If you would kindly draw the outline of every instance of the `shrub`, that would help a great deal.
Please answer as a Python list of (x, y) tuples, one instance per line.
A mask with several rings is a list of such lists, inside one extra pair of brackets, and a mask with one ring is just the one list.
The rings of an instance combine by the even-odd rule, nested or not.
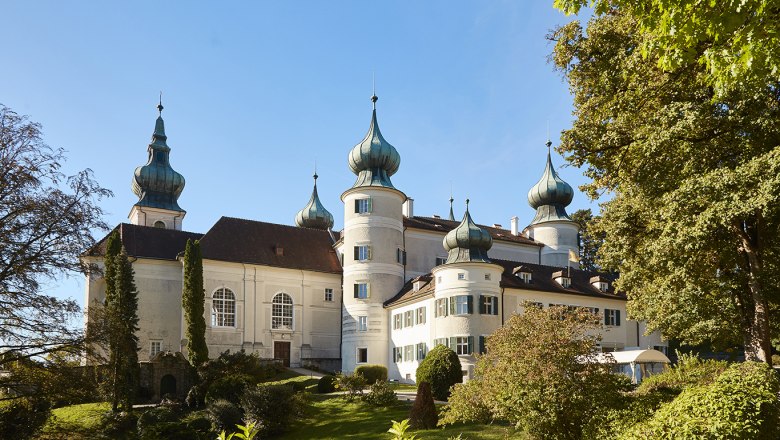
[(50, 414), (48, 403), (44, 401), (21, 398), (12, 401), (4, 406), (0, 407), (0, 432), (8, 438), (32, 438), (35, 433), (44, 425)]
[(208, 404), (207, 409), (208, 416), (212, 423), (216, 431), (229, 430), (233, 429), (238, 424), (242, 423), (243, 415), (244, 415), (240, 407), (231, 402), (224, 400), (217, 400)]
[(388, 377), (388, 371), (386, 367), (382, 365), (361, 365), (356, 368), (354, 373), (361, 375), (365, 378), (367, 384), (372, 385), (378, 381), (387, 381)]
[(318, 381), (317, 388), (317, 392), (322, 394), (334, 392), (336, 389), (337, 378), (332, 375), (325, 375)]
[(241, 399), (241, 406), (244, 411), (247, 420), (258, 422), (261, 437), (282, 433), (290, 427), (295, 419), (300, 416), (304, 405), (300, 394), (295, 394), (291, 387), (282, 385), (260, 385), (256, 387), (247, 389)]
[(436, 427), (438, 422), (438, 415), (432, 394), (429, 382), (419, 382), (416, 397), (410, 412), (409, 418), (411, 426), (416, 429), (432, 429)]
[(252, 385), (252, 378), (246, 375), (232, 375), (218, 379), (210, 384), (205, 396), (205, 402), (208, 403), (220, 399), (232, 402), (238, 402), (241, 396), (249, 385)]
[(140, 438), (144, 440), (190, 440), (198, 438), (198, 433), (187, 425), (186, 423), (179, 421), (171, 421), (169, 422), (160, 422), (148, 427)]
[(462, 369), (460, 361), (456, 353), (449, 348), (443, 345), (436, 345), (427, 355), (417, 368), (416, 373), (416, 380), (418, 383), (423, 382), (428, 382), (431, 387), (432, 393), (435, 399), (440, 400), (447, 400), (450, 394), (450, 387), (457, 383), (462, 383)]
[(159, 406), (159, 407), (148, 409), (139, 416), (136, 424), (139, 436), (143, 438), (149, 437), (149, 433), (152, 432), (152, 427), (160, 423), (169, 422), (174, 422), (179, 418), (179, 414), (172, 408), (168, 406)]
[(341, 373), (337, 375), (337, 389), (347, 392), (343, 397), (348, 401), (353, 401), (357, 396), (362, 396), (364, 387), (366, 386), (366, 381), (363, 376), (356, 374), (345, 374)]
[(198, 433), (202, 434), (206, 434), (210, 432), (212, 428), (211, 422), (208, 418), (201, 415), (198, 415), (193, 417), (188, 417), (186, 420), (186, 424), (189, 429)]
[(766, 363), (746, 362), (732, 365), (711, 384), (693, 387), (683, 390), (677, 398), (661, 407), (647, 422), (636, 427), (630, 432), (625, 434), (625, 438), (667, 438), (676, 437), (722, 439), (774, 439), (778, 431), (778, 415), (780, 411), (777, 394), (780, 389), (780, 383), (774, 371)]
[(193, 408), (198, 408), (204, 404), (207, 392), (212, 383), (222, 378), (233, 376), (241, 376), (247, 378), (247, 383), (253, 385), (269, 379), (282, 371), (284, 367), (274, 363), (263, 363), (257, 354), (247, 354), (243, 350), (233, 353), (228, 350), (220, 354), (217, 358), (207, 361), (197, 369), (197, 382), (187, 395), (187, 405)]
[(774, 354), (771, 359), (774, 366), (780, 366), (780, 355), (776, 354)]
[(488, 406), (484, 401), (485, 396), (481, 392), (481, 383), (477, 380), (472, 380), (464, 384), (457, 384), (452, 388), (452, 392), (449, 399), (449, 403), (443, 410), (441, 424), (450, 424), (463, 421), (482, 423), (488, 423), (492, 418), (490, 410)]
[(127, 437), (130, 432), (136, 430), (138, 418), (134, 413), (122, 411), (116, 413), (109, 411), (102, 418), (100, 425), (103, 435), (109, 438), (122, 438)]
[(371, 385), (369, 393), (363, 396), (363, 400), (373, 406), (384, 407), (394, 404), (397, 400), (396, 393), (387, 385), (389, 384), (385, 381), (380, 380)]
[(701, 359), (692, 354), (678, 354), (678, 361), (676, 365), (667, 369), (663, 372), (649, 377), (643, 380), (642, 384), (637, 388), (637, 393), (646, 393), (658, 390), (664, 390), (674, 394), (678, 394), (686, 388), (693, 386), (711, 384), (723, 372), (727, 369), (729, 364), (724, 361)]

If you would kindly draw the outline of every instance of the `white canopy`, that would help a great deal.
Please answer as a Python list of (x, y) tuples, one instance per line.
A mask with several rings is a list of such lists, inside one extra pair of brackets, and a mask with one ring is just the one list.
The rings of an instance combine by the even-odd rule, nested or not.
[(670, 363), (668, 357), (658, 350), (650, 349), (638, 350), (616, 351), (610, 353), (618, 364), (643, 363)]

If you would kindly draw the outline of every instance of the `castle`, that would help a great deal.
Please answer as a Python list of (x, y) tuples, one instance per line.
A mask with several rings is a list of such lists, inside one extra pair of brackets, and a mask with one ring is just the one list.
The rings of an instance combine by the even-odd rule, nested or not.
[[(310, 364), (350, 372), (363, 363), (387, 365), (391, 379), (413, 382), (417, 365), (435, 344), (449, 345), (460, 357), (466, 379), (473, 376), (474, 354), (485, 350), (485, 338), (530, 302), (539, 307), (561, 305), (586, 308), (604, 319), (602, 350), (612, 351), (635, 347), (666, 350), (666, 344), (656, 332), (646, 335), (644, 323), (626, 319), (626, 294), (614, 290), (612, 275), (581, 271), (569, 256), (578, 254), (578, 226), (565, 211), (575, 192), (557, 175), (549, 155), (540, 181), (529, 191), (528, 200), (537, 214), (522, 231), (517, 217), (512, 218), (510, 230), (476, 224), (467, 207), (461, 220), (454, 218), (451, 198), (449, 218), (415, 216), (413, 201), (390, 181), (401, 165), (400, 154), (381, 134), (376, 113), (377, 96), (372, 96), (373, 111), (367, 135), (348, 153), (348, 164), (357, 180), (341, 194), (345, 220), (342, 231), (333, 231), (334, 219), (319, 199), (315, 175), (311, 199), (295, 217), (296, 227), (222, 216), (206, 233), (184, 232), (183, 223), (186, 213), (177, 203), (186, 180), (171, 167), (161, 105), (148, 151), (148, 162), (135, 170), (131, 186), (139, 201), (130, 208), (129, 221), (116, 227), (133, 265), (139, 295), (140, 359), (150, 359), (162, 351), (186, 352), (185, 326), (181, 302), (183, 279), (182, 254), (188, 239), (201, 241), (205, 295), (206, 340), (212, 357), (225, 350), (244, 350), (294, 366)], [(85, 306), (105, 299), (105, 283), (99, 274), (87, 275)], [(101, 266), (106, 237), (81, 258)]]

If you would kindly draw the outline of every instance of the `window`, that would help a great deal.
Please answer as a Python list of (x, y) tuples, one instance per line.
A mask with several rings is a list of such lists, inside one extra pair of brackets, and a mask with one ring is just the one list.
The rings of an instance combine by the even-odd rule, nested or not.
[(427, 353), (427, 347), (426, 343), (419, 343), (417, 344), (416, 345), (416, 356), (417, 360), (422, 360), (426, 357)]
[(357, 331), (364, 332), (368, 331), (367, 326), (367, 316), (358, 316), (357, 323)]
[(465, 280), (465, 273), (458, 273), (457, 278), (459, 280)]
[(437, 266), (445, 264), (447, 260), (447, 259), (446, 255), (445, 257), (436, 257), (436, 262), (435, 266)]
[(368, 348), (357, 348), (357, 356), (356, 363), (366, 363), (368, 362), (367, 349)]
[(369, 245), (361, 245), (357, 246), (354, 246), (354, 261), (366, 261), (371, 259), (371, 249)]
[(355, 283), (354, 286), (354, 298), (361, 299), (366, 299), (370, 297), (370, 289), (368, 283)]
[(162, 342), (158, 340), (159, 341), (150, 341), (150, 358), (154, 357), (155, 356), (159, 353), (161, 352), (161, 346)]
[(441, 345), (445, 345), (445, 347), (448, 343), (448, 342), (447, 338), (437, 338), (435, 339), (434, 340), (434, 346)]
[(408, 345), (404, 347), (404, 361), (408, 362), (414, 360), (414, 348), (416, 348), (412, 345)]
[(272, 329), (282, 329), (293, 330), (293, 302), (290, 296), (285, 293), (278, 293), (273, 297), (272, 304)]
[(543, 303), (539, 302), (535, 302), (529, 301), (524, 304), (527, 307), (534, 307), (541, 310), (544, 306)]
[(415, 311), (411, 310), (410, 311), (406, 311), (404, 314), (404, 326), (407, 327), (412, 327), (414, 324), (414, 312)]
[(213, 293), (212, 298), (212, 326), (217, 327), (235, 327), (235, 298), (234, 294), (230, 289), (224, 288), (220, 288)]
[(486, 336), (479, 336), (479, 354), (485, 354), (486, 352)]
[(402, 347), (393, 347), (393, 361), (396, 363), (402, 362), (403, 358)]
[(493, 315), (498, 315), (498, 297), (494, 296), (490, 296), (480, 295), (480, 314)]
[(620, 326), (620, 310), (610, 309), (604, 309), (604, 324), (610, 326)]
[(425, 324), (426, 320), (426, 307), (421, 307), (416, 309), (416, 324)]
[(446, 317), (447, 315), (447, 298), (440, 298), (442, 299), (437, 299), (435, 302), (435, 317)]
[(355, 212), (360, 214), (369, 213), (372, 211), (372, 204), (370, 198), (364, 198), (360, 199), (355, 199)]
[(468, 295), (457, 295), (449, 298), (449, 315), (460, 315), (469, 314), (473, 313), (472, 296)]
[(406, 251), (399, 248), (397, 250), (397, 263), (404, 265), (406, 264)]
[(490, 279), (491, 281), (491, 274), (487, 273), (484, 275), (484, 279), (489, 281)]
[(555, 278), (555, 281), (559, 283), (563, 288), (569, 288), (571, 285), (571, 279), (568, 277), (557, 277), (559, 278)]
[(598, 282), (597, 284), (596, 282), (596, 287), (601, 291), (605, 292), (609, 290), (609, 283), (605, 282)]
[(398, 313), (393, 316), (393, 329), (398, 330), (403, 328), (402, 314)]
[(590, 307), (586, 307), (586, 311), (587, 309), (591, 314), (596, 315), (600, 314), (599, 313), (599, 308)]
[(668, 347), (666, 346), (653, 346), (653, 349), (659, 351), (668, 356)]
[(531, 277), (531, 273), (529, 272), (517, 272), (516, 275), (519, 278), (526, 284), (530, 284), (532, 279)]
[(155, 221), (153, 226), (156, 228), (160, 228), (164, 229), (166, 228), (166, 224), (162, 221), (158, 220), (159, 221)]
[(441, 276), (437, 276), (437, 281), (435, 282), (440, 283), (442, 282), (442, 278)]
[(451, 349), (459, 355), (470, 355), (473, 351), (473, 337), (469, 336), (465, 336), (463, 337), (451, 337), (450, 339)]
[(333, 289), (329, 288), (327, 288), (325, 289), (324, 300), (327, 302), (332, 302), (333, 300)]

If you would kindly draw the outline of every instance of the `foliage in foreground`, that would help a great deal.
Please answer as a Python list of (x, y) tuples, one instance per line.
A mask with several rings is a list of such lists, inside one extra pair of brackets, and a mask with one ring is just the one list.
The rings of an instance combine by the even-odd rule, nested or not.
[(475, 378), (464, 385), (455, 386), (442, 422), (448, 424), (464, 421), (482, 421), (487, 414), (493, 419), (508, 421), (527, 434), (540, 438), (563, 439), (581, 438), (585, 425), (599, 412), (618, 404), (622, 392), (629, 388), (628, 378), (610, 373), (612, 364), (599, 362), (596, 349), (600, 336), (592, 336), (600, 330), (599, 318), (585, 309), (570, 310), (564, 306), (544, 309), (526, 306), (524, 314), (514, 316), (488, 339), (486, 354), (478, 358)]
[[(197, 408), (204, 405), (206, 396), (213, 383), (224, 377), (240, 377), (246, 380), (248, 385), (254, 385), (272, 377), (281, 371), (281, 367), (276, 364), (266, 364), (262, 362), (257, 354), (248, 354), (243, 350), (231, 352), (227, 350), (214, 359), (209, 360), (197, 368), (197, 382), (189, 392), (186, 401), (189, 408)], [(224, 382), (221, 386), (228, 387)], [(215, 393), (214, 398), (220, 398)]]
[(454, 384), (462, 383), (463, 379), (462, 367), (458, 356), (453, 350), (446, 346), (442, 345), (438, 345), (430, 351), (419, 365), (416, 371), (416, 379), (417, 383), (426, 382), (430, 384), (433, 396), (438, 400), (446, 400), (450, 395), (450, 389)]
[(432, 394), (430, 384), (426, 382), (420, 382), (414, 402), (409, 414), (410, 425), (416, 429), (432, 429), (436, 427), (438, 422), (438, 414)]
[(369, 392), (363, 396), (363, 401), (375, 407), (385, 407), (393, 404), (397, 401), (397, 397), (394, 391), (391, 389), (386, 381), (379, 380), (370, 386)]
[(387, 367), (381, 365), (377, 365), (369, 364), (367, 365), (361, 365), (355, 368), (354, 374), (362, 375), (365, 379), (368, 385), (372, 385), (378, 381), (387, 381), (388, 377), (388, 372)]
[(337, 380), (336, 386), (339, 391), (345, 391), (344, 398), (348, 403), (358, 398), (362, 398), (364, 389), (366, 385), (366, 381), (364, 377), (358, 374), (341, 373), (336, 376)]
[(302, 393), (295, 393), (292, 387), (285, 385), (261, 385), (247, 389), (241, 399), (241, 407), (244, 412), (244, 419), (253, 421), (258, 423), (258, 429), (262, 437), (266, 437), (282, 433), (291, 427), (294, 421), (301, 417), (306, 403)]
[(205, 338), (206, 325), (204, 315), (204, 299), (202, 255), (199, 241), (192, 242), (188, 238), (184, 255), (184, 279), (182, 297), (182, 305), (185, 315), (187, 348), (190, 364), (197, 367), (208, 360), (208, 348)]
[(26, 398), (18, 398), (6, 403), (0, 407), (0, 433), (11, 438), (30, 438), (43, 427), (50, 414), (48, 403), (43, 400)]

